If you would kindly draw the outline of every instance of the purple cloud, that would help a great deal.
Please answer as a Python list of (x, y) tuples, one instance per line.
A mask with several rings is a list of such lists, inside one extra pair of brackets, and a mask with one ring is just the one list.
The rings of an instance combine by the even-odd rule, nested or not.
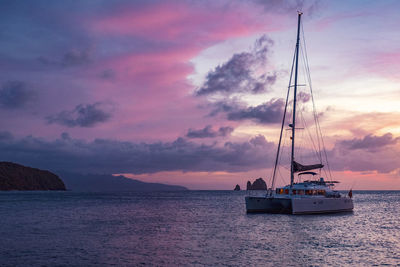
[(33, 101), (36, 94), (33, 90), (29, 89), (26, 83), (21, 81), (9, 81), (2, 84), (0, 91), (0, 106), (4, 108), (11, 109), (24, 108), (29, 102)]
[(257, 40), (252, 51), (235, 54), (226, 62), (218, 66), (207, 74), (206, 80), (201, 88), (196, 93), (197, 96), (216, 94), (229, 95), (233, 93), (250, 93), (255, 94), (265, 92), (269, 87), (275, 83), (277, 77), (275, 73), (270, 75), (265, 74), (257, 75), (257, 70), (258, 70), (266, 65), (268, 52), (273, 44), (273, 41), (264, 35)]
[(189, 129), (186, 135), (186, 137), (191, 138), (214, 138), (219, 136), (224, 137), (232, 133), (234, 129), (233, 128), (228, 126), (226, 127), (220, 127), (217, 131), (213, 130), (211, 125), (208, 125), (202, 129), (197, 130), (193, 129)]
[(91, 61), (92, 53), (93, 53), (92, 49), (87, 48), (85, 49), (72, 49), (65, 53), (64, 54), (61, 58), (57, 59), (51, 58), (44, 56), (42, 56), (38, 57), (38, 61), (46, 65), (51, 65), (65, 67), (81, 65), (89, 63)]
[(271, 124), (280, 122), (282, 119), (284, 107), (285, 103), (283, 99), (273, 99), (257, 106), (244, 107), (243, 104), (227, 103), (221, 102), (214, 104), (215, 108), (211, 115), (214, 115), (220, 112), (226, 112), (228, 120), (236, 121), (247, 120), (252, 120), (258, 123), (265, 124)]
[(222, 146), (215, 143), (211, 145), (200, 144), (188, 141), (183, 138), (178, 138), (172, 142), (138, 143), (104, 139), (96, 139), (91, 142), (71, 138), (68, 134), (64, 133), (61, 138), (54, 141), (47, 141), (43, 139), (30, 136), (19, 139), (7, 137), (0, 139), (0, 160), (6, 160), (37, 167), (54, 170), (66, 170), (76, 172), (107, 173), (132, 173), (136, 174), (153, 173), (163, 171), (218, 171), (239, 172), (268, 167), (267, 162), (272, 163), (274, 144), (265, 140), (264, 136), (257, 136), (245, 142), (226, 142)]
[(69, 127), (92, 127), (99, 123), (107, 122), (111, 117), (111, 112), (107, 108), (104, 103), (97, 103), (84, 105), (84, 104), (77, 105), (73, 110), (69, 111), (63, 111), (55, 115), (50, 116), (46, 117), (48, 123), (51, 124), (55, 123)]
[(396, 146), (399, 139), (397, 136), (395, 139), (391, 133), (387, 133), (382, 136), (377, 136), (370, 134), (362, 138), (356, 138), (349, 140), (345, 140), (337, 141), (335, 145), (331, 150), (327, 151), (330, 165), (333, 170), (340, 171), (348, 170), (360, 172), (361, 171), (376, 171), (380, 173), (389, 173), (395, 171), (398, 167), (400, 163), (400, 155)]
[(362, 138), (355, 138), (351, 140), (346, 140), (340, 141), (340, 145), (344, 146), (345, 148), (350, 149), (356, 150), (357, 149), (375, 151), (387, 146), (396, 144), (400, 139), (400, 137), (398, 137), (394, 138), (392, 133), (387, 133), (381, 136), (377, 136), (370, 134), (367, 135)]

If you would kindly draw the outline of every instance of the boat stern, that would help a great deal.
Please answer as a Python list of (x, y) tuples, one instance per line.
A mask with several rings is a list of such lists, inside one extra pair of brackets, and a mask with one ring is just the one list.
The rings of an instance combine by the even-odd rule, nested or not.
[(347, 212), (352, 211), (354, 207), (352, 199), (347, 197), (340, 198), (292, 198), (292, 214), (307, 214), (328, 213)]

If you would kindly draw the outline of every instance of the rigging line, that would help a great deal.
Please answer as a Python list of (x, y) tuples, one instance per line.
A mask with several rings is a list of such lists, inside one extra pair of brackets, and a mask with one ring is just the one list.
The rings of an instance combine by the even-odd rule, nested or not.
[[(280, 165), (279, 165), (281, 161), (282, 163), (282, 159), (284, 152), (286, 152), (289, 159), (290, 155), (288, 154), (290, 154), (287, 150), (283, 149), (282, 149), (283, 151), (281, 152), (279, 156), (278, 167), (278, 169)], [(283, 137), (284, 142), (283, 144), (283, 148), (285, 148), (287, 137), (287, 131), (285, 131), (284, 138)], [(283, 165), (282, 167), (284, 167)]]
[(315, 155), (317, 158), (321, 163), (322, 165), (322, 158), (318, 152), (317, 148), (312, 137), (311, 133), (309, 129), (309, 127), (307, 127), (307, 124), (304, 118), (302, 111), (300, 111), (301, 117), (304, 127), (307, 131), (308, 135), (312, 145)]
[[(303, 39), (305, 53), (306, 63), (308, 71), (309, 79), (309, 83), (311, 94), (313, 105), (315, 115), (317, 115), (316, 112), (315, 103), (312, 91), (312, 88), (311, 77), (308, 62), (308, 57), (307, 53), (305, 37), (304, 32), (303, 25), (301, 25), (301, 27)], [(325, 158), (327, 165), (328, 170), (330, 178), (332, 181), (332, 176), (328, 159), (325, 145), (321, 129), (320, 124), (318, 118), (318, 116), (315, 116), (315, 119), (317, 126), (321, 139), (323, 149)]]
[[(304, 129), (305, 127), (307, 130), (308, 135), (313, 147), (316, 157), (320, 162), (322, 165), (322, 158), (321, 149), (320, 138), (318, 133), (316, 124), (315, 120), (315, 116), (314, 109), (313, 110), (313, 115), (316, 132), (316, 138), (318, 146), (318, 149), (317, 146), (315, 144), (314, 140), (310, 131), (310, 127), (308, 127), (302, 111), (303, 110), (300, 110), (301, 118), (304, 125)], [(301, 53), (303, 58), (304, 66), (304, 72), (305, 80), (307, 80), (306, 72), (308, 74), (306, 66), (307, 63), (304, 57), (303, 47), (301, 47)], [(311, 80), (309, 79), (308, 79), (309, 81)]]
[(305, 155), (304, 151), (306, 150), (307, 145), (306, 141), (304, 137), (304, 131), (302, 131), (300, 132), (301, 138), (302, 138), (300, 142), (300, 146), (298, 148), (298, 152), (296, 153), (300, 154), (300, 156), (299, 161), (301, 162), (305, 162)]
[[(320, 137), (322, 139), (319, 134), (318, 131), (317, 127), (317, 123), (316, 119), (318, 116), (313, 96), (311, 79), (309, 67), (307, 58), (304, 56), (307, 54), (306, 49), (305, 47), (304, 50), (303, 52), (303, 47), (301, 47), (302, 48), (301, 50), (303, 58), (305, 71), (305, 77), (307, 73), (307, 77), (304, 79), (308, 80), (309, 85), (310, 87), (310, 91), (312, 99), (313, 106), (312, 111), (313, 109), (313, 115), (315, 127), (315, 132), (317, 139), (319, 157), (318, 155), (317, 158), (320, 158), (322, 164), (322, 153)], [(305, 45), (304, 36), (303, 35), (303, 39), (304, 47)]]
[[(277, 166), (277, 172), (281, 181), (285, 182), (282, 176), (281, 169), (281, 167), (285, 169), (287, 168), (283, 165), (280, 165), (280, 162), (282, 162), (282, 158), (284, 153), (284, 151), (281, 151), (279, 158), (279, 162)], [(283, 138), (286, 138), (287, 133), (285, 131), (285, 137)], [(287, 157), (290, 157), (288, 154)], [(286, 153), (288, 152), (286, 151), (285, 151)]]
[(285, 181), (282, 176), (282, 169), (287, 170), (285, 171), (290, 171), (290, 169), (286, 166), (283, 164), (280, 163), (285, 159), (283, 159), (284, 157), (288, 159), (290, 159), (290, 153), (289, 149), (287, 149), (289, 146), (287, 141), (288, 131), (285, 131), (284, 137), (283, 138), (283, 142), (285, 142), (281, 145), (283, 145), (282, 151), (280, 152), (279, 161), (277, 168), (277, 170), (281, 176), (282, 181), (285, 182)]
[(328, 170), (329, 174), (329, 177), (332, 181), (332, 175), (328, 158), (325, 144), (322, 132), (318, 118), (316, 118), (316, 122), (317, 122), (318, 129), (321, 139), (323, 151), (324, 155)]
[[(265, 178), (267, 179), (267, 185), (270, 184), (272, 177), (270, 176), (269, 178)], [(267, 188), (268, 190), (268, 185)]]
[[(281, 166), (282, 168), (288, 171), (290, 171), (290, 168), (289, 168), (285, 166)], [(280, 170), (280, 169), (279, 168), (279, 170)]]
[(326, 176), (328, 181), (332, 181), (333, 180), (331, 176), (329, 175), (327, 174), (329, 174), (326, 169), (323, 168), (323, 169), (325, 176), (325, 178)]
[[(281, 167), (287, 171), (289, 171), (291, 170), (283, 165), (278, 165), (277, 168), (277, 174), (280, 179), (283, 183), (284, 184), (286, 183), (281, 172)], [(290, 158), (290, 152), (287, 150), (284, 151), (283, 150), (280, 154), (279, 162), (283, 161), (282, 160), (282, 157), (285, 151), (287, 155), (287, 158)], [(287, 131), (285, 131), (285, 134), (283, 140), (284, 140), (284, 144), (283, 144), (285, 147), (287, 136)]]
[[(298, 159), (299, 161), (303, 161), (303, 155), (302, 151), (305, 150), (306, 146), (306, 144), (304, 136), (304, 131), (300, 131), (298, 137), (298, 144), (295, 149), (296, 149), (296, 154), (299, 155)], [(301, 114), (297, 116), (299, 120), (302, 118), (302, 112), (300, 108), (297, 110), (299, 110), (298, 114)]]
[(281, 182), (283, 183), (281, 184), (285, 184), (285, 181), (284, 181), (282, 173), (281, 173), (279, 168), (278, 167), (278, 172), (279, 176), (277, 177), (279, 177)]
[[(316, 158), (320, 161), (321, 165), (323, 162), (322, 158), (320, 137), (318, 133), (317, 126), (315, 121), (315, 117), (314, 108), (313, 110), (313, 115), (315, 128), (315, 132), (316, 142), (315, 142), (313, 137), (311, 133), (311, 127), (308, 127), (305, 119), (303, 113), (301, 113), (302, 115), (302, 119), (304, 126), (307, 130), (308, 135), (310, 140), (312, 143), (313, 148)], [(304, 59), (304, 54), (302, 54), (303, 56), (303, 61)], [(307, 72), (306, 68), (305, 70), (305, 74)], [(305, 61), (305, 63), (304, 66), (306, 63)]]
[(321, 135), (322, 145), (323, 143), (323, 149), (325, 157), (327, 164), (329, 175), (330, 179), (333, 180), (332, 177), (330, 166), (328, 159), (328, 158), (325, 146), (324, 141), (322, 137), (322, 133), (320, 128), (319, 130)]
[[(320, 152), (315, 144), (314, 139), (312, 136), (311, 132), (308, 126), (307, 125), (306, 121), (303, 115), (302, 119), (304, 126), (304, 128), (306, 128), (308, 135), (309, 138), (311, 142), (313, 148), (313, 152), (314, 152), (316, 157), (322, 165), (323, 162), (321, 153), (318, 152)], [(318, 136), (317, 139), (318, 141)]]
[[(317, 125), (317, 121), (318, 116), (315, 104), (312, 87), (311, 73), (308, 62), (308, 57), (304, 32), (303, 26), (302, 28), (303, 38), (304, 52), (303, 49), (301, 50), (305, 63), (304, 65), (306, 69), (306, 73), (308, 77), (309, 86), (312, 99), (313, 107), (313, 112), (315, 124)], [(320, 137), (322, 138), (323, 137), (318, 134), (317, 126), (316, 127), (316, 134), (318, 138), (317, 142), (318, 140), (319, 153), (321, 153), (321, 146), (319, 138)], [(322, 154), (321, 157), (322, 159)]]
[(289, 82), (286, 99), (282, 122), (280, 134), (277, 151), (276, 157), (273, 174), (272, 181), (272, 185), (271, 187), (273, 191), (275, 184), (276, 167), (277, 167), (280, 150), (284, 125), (285, 124), (286, 114), (288, 102), (290, 91), (290, 87), (292, 79), (296, 52), (296, 50), (295, 50), (292, 62), (292, 66), (290, 75)]

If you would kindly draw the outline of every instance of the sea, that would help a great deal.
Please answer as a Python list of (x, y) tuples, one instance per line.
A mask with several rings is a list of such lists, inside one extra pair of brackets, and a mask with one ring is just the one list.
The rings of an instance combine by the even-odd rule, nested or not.
[(102, 193), (50, 192), (0, 192), (0, 266), (396, 266), (400, 266), (400, 191), (353, 191), (354, 212), (322, 215), (246, 214), (244, 198), (246, 191), (198, 191)]

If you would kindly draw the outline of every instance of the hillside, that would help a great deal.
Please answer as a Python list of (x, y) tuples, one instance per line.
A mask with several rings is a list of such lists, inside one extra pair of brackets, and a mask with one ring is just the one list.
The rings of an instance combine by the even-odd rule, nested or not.
[(65, 186), (63, 182), (58, 176), (53, 173), (49, 171), (28, 167), (18, 164), (10, 162), (0, 162), (0, 190), (4, 191), (15, 190), (66, 190)]
[(65, 183), (68, 189), (73, 191), (100, 192), (132, 191), (170, 191), (189, 190), (182, 186), (161, 184), (159, 183), (148, 183), (124, 177), (125, 176), (118, 176), (99, 174), (81, 174), (62, 171), (56, 172), (61, 176)]

